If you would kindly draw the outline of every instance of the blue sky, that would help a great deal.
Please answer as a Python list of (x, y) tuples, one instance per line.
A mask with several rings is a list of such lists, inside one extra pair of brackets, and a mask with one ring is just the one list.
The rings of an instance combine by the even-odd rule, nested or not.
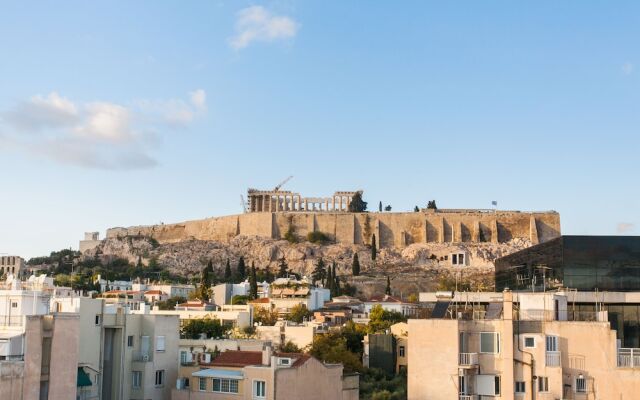
[(434, 198), (444, 208), (488, 208), (494, 199), (502, 209), (559, 210), (564, 234), (640, 234), (640, 188), (638, 184), (640, 136), (640, 3), (631, 1), (440, 2), (324, 1), (232, 1), (116, 1), (108, 2), (64, 1), (3, 3), (0, 24), (0, 181), (3, 187), (0, 203), (0, 251), (29, 257), (76, 245), (84, 231), (103, 230), (109, 227), (179, 221), (241, 212), (239, 196), (249, 187), (270, 188), (289, 175), (295, 175), (286, 187), (310, 196), (330, 195), (335, 190), (363, 189), (370, 205), (391, 204), (394, 211), (409, 210)]

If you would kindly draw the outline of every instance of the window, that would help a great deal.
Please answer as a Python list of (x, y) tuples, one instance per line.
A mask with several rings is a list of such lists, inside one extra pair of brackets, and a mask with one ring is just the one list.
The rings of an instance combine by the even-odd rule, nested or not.
[(458, 261), (457, 263), (457, 254), (452, 254), (452, 263), (453, 265), (457, 265)]
[(465, 265), (465, 254), (463, 253), (458, 253), (454, 254), (451, 254), (451, 265)]
[(501, 392), (501, 380), (499, 375), (475, 375), (475, 389), (477, 395), (486, 396), (500, 396)]
[(257, 380), (253, 382), (253, 394), (254, 398), (266, 398), (266, 381)]
[(399, 356), (401, 357), (405, 357), (405, 346), (399, 346)]
[(480, 332), (480, 353), (485, 353), (496, 354), (500, 352), (500, 345), (499, 341), (500, 337), (499, 333), (493, 332)]
[(127, 338), (127, 346), (129, 347), (133, 347), (134, 345), (134, 336), (130, 335)]
[(223, 393), (238, 393), (238, 381), (233, 379), (225, 379), (213, 378), (213, 391)]
[(459, 385), (458, 387), (459, 395), (465, 395), (467, 394), (466, 389), (466, 383), (465, 385), (466, 380), (466, 376), (464, 375), (460, 375), (458, 377), (458, 381)]
[(515, 384), (515, 393), (517, 394), (521, 394), (525, 393), (525, 382), (523, 381), (516, 381)]
[(207, 378), (200, 377), (199, 380), (199, 390), (202, 391), (206, 391), (207, 389)]
[(544, 377), (540, 376), (538, 378), (538, 391), (541, 392), (548, 392), (548, 377)]
[(575, 391), (578, 393), (585, 393), (586, 391), (586, 379), (581, 375), (576, 378)]
[(495, 395), (498, 396), (501, 394), (501, 383), (500, 376), (495, 376), (494, 379)]
[(12, 308), (16, 308), (18, 307), (18, 303), (16, 302), (12, 302), (11, 305)]
[(100, 315), (95, 315), (95, 325), (100, 325), (100, 321), (101, 321)]
[(164, 385), (164, 381), (165, 371), (163, 370), (159, 370), (155, 371), (155, 386), (162, 386)]
[(165, 336), (156, 336), (156, 351), (159, 352), (164, 352), (165, 350)]
[(546, 336), (546, 351), (549, 352), (557, 352), (558, 350), (558, 337), (556, 336)]
[(290, 361), (292, 361), (288, 358), (281, 358), (278, 360), (280, 365), (290, 365)]
[(132, 388), (135, 389), (139, 389), (141, 386), (142, 372), (140, 371), (132, 371)]
[(535, 338), (533, 337), (525, 337), (524, 340), (524, 347), (527, 348), (534, 348), (535, 346)]

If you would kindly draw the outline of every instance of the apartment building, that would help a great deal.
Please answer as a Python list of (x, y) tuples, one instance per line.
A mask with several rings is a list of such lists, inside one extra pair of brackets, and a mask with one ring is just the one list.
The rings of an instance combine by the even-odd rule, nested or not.
[[(407, 324), (411, 340), (408, 347), (408, 399), (447, 399), (474, 400), (494, 398), (514, 399), (636, 399), (640, 390), (640, 349), (623, 347), (609, 321), (608, 313), (599, 300), (595, 302), (593, 311), (576, 307), (575, 302), (586, 295), (572, 292), (516, 293), (506, 291), (499, 293), (452, 293), (448, 298), (442, 294), (429, 293), (420, 295), (420, 301), (433, 302), (429, 319), (410, 319)], [(616, 299), (624, 300), (619, 292)]]
[(85, 382), (78, 390), (78, 399), (127, 400), (169, 400), (171, 390), (177, 378), (177, 366), (179, 342), (179, 319), (177, 315), (157, 315), (140, 312), (134, 312), (125, 304), (107, 303), (106, 299), (93, 299), (85, 297), (52, 298), (51, 308), (63, 312), (79, 313), (79, 340), (74, 343), (77, 348), (77, 367)]
[(369, 314), (374, 306), (379, 305), (386, 311), (394, 311), (400, 313), (404, 316), (408, 317), (412, 317), (416, 316), (418, 308), (417, 304), (406, 302), (396, 297), (385, 294), (371, 297), (370, 299), (364, 302), (364, 310), (366, 315)]
[(78, 315), (65, 315), (49, 312), (50, 293), (20, 288), (20, 281), (13, 281), (10, 289), (0, 289), (0, 400), (36, 400), (40, 399), (61, 400), (75, 400), (77, 369), (77, 343), (79, 336)]
[(338, 364), (325, 364), (306, 354), (272, 352), (270, 345), (265, 345), (261, 351), (237, 351), (229, 350), (221, 353), (213, 359), (202, 359), (196, 367), (188, 365), (190, 377), (188, 386), (183, 379), (172, 392), (172, 400), (213, 400), (236, 399), (259, 400), (330, 399), (357, 400), (359, 393), (359, 376), (349, 374), (343, 376), (343, 366)]

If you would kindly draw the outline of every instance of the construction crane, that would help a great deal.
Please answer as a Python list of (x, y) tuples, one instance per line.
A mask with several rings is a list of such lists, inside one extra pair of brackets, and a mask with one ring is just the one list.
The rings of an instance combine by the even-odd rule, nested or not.
[(274, 193), (275, 192), (279, 191), (281, 187), (285, 184), (291, 179), (293, 178), (293, 176), (289, 176), (277, 185), (276, 186), (274, 189)]
[(247, 205), (242, 194), (240, 196), (241, 204), (244, 213), (247, 213)]

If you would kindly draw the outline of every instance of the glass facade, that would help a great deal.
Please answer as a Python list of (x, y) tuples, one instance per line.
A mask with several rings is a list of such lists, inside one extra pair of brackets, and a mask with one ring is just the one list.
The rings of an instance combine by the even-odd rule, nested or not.
[(583, 291), (640, 291), (640, 236), (563, 236), (562, 237), (531, 247), (496, 260), (495, 282), (498, 292), (507, 288), (514, 290), (546, 290), (561, 287)]

